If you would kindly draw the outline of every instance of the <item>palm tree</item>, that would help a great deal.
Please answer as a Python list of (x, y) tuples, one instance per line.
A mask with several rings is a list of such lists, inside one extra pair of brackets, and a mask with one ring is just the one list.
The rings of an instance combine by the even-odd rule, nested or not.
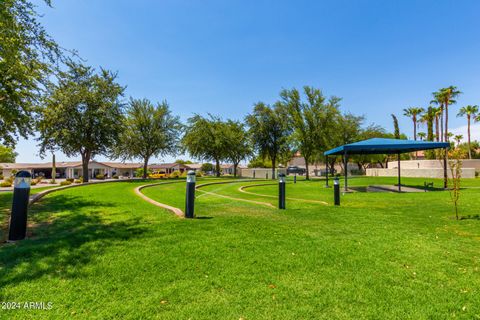
[(452, 132), (448, 132), (446, 138), (446, 142), (450, 142), (450, 138), (454, 137), (454, 134)]
[[(437, 92), (433, 92), (432, 94), (434, 98), (430, 103), (435, 104), (439, 107), (436, 108), (437, 112), (437, 134), (437, 142), (439, 138), (442, 142), (444, 141), (443, 126), (443, 113), (444, 109), (442, 93), (439, 91)], [(438, 120), (440, 120), (440, 132), (438, 132)]]
[(440, 94), (445, 110), (445, 138), (447, 141), (448, 133), (448, 120), (449, 122), (448, 113), (448, 106), (451, 104), (457, 103), (456, 102), (455, 98), (461, 94), (461, 91), (458, 90), (456, 86), (448, 86), (450, 87), (440, 89), (441, 95)]
[(435, 129), (436, 141), (438, 142), (440, 138), (440, 135), (439, 120), (442, 115), (442, 111), (440, 107), (432, 107), (432, 112), (434, 117), (435, 123)]
[[(413, 107), (409, 107), (411, 108), (404, 109), (404, 115), (408, 117), (411, 117), (413, 122), (414, 128), (414, 140), (417, 140), (417, 132), (416, 134), (417, 126), (417, 116), (424, 112), (424, 110), (423, 108)], [(415, 151), (415, 158), (416, 160), (418, 155)]]
[(470, 131), (471, 123), (471, 119), (472, 117), (476, 119), (477, 114), (480, 108), (476, 105), (468, 105), (466, 106), (461, 108), (458, 113), (457, 116), (458, 117), (466, 116), (467, 118), (467, 137), (468, 149), (469, 159), (472, 159), (471, 150), (471, 135)]
[(418, 133), (418, 137), (419, 137), (422, 142), (426, 137), (427, 136), (425, 132), (420, 132)]
[(457, 147), (459, 146), (460, 142), (463, 138), (463, 135), (456, 135), (455, 134), (454, 139), (457, 143)]
[(413, 107), (409, 107), (411, 108), (404, 109), (404, 115), (408, 117), (412, 118), (413, 123), (414, 127), (414, 140), (417, 140), (417, 136), (416, 132), (417, 128), (417, 116), (418, 116), (425, 111), (424, 110), (423, 108)]

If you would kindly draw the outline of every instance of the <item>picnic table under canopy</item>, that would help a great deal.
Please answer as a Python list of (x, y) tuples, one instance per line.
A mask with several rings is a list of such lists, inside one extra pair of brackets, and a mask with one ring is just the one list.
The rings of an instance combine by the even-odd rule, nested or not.
[(326, 182), (328, 187), (328, 156), (343, 156), (345, 180), (344, 187), (346, 192), (348, 187), (347, 173), (348, 155), (365, 154), (394, 154), (398, 155), (398, 191), (401, 192), (401, 179), (400, 158), (400, 154), (426, 150), (439, 149), (445, 149), (443, 160), (444, 178), (444, 187), (447, 188), (447, 149), (450, 147), (450, 143), (446, 142), (420, 141), (382, 138), (374, 138), (343, 145), (324, 152), (326, 159), (327, 173)]

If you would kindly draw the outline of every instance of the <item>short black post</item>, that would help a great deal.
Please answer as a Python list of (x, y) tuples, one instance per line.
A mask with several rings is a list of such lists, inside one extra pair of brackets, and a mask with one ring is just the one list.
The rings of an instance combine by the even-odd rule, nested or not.
[(253, 170), (253, 177), (255, 180), (255, 174), (256, 176), (255, 170)]
[(297, 180), (297, 175), (295, 172), (294, 179), (294, 184), (296, 184)]
[(194, 218), (194, 211), (195, 189), (195, 184), (196, 176), (194, 171), (190, 171), (187, 173), (186, 194), (185, 216), (185, 218)]
[(337, 177), (335, 177), (334, 182), (334, 204), (337, 206), (341, 205), (340, 204), (340, 189), (339, 178)]
[(285, 187), (286, 183), (285, 178), (285, 174), (283, 173), (279, 173), (278, 178), (279, 176), (279, 209), (286, 209), (285, 193)]
[(268, 172), (266, 172), (266, 179), (268, 179)]
[(24, 240), (26, 236), (27, 218), (29, 199), (31, 180), (31, 174), (26, 171), (21, 171), (16, 174), (14, 182), (14, 189), (12, 207), (9, 228), (9, 232), (8, 241)]

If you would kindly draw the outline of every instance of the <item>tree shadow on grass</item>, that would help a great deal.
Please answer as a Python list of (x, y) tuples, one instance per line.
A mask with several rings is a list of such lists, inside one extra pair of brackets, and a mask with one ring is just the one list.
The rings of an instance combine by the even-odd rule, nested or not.
[[(81, 276), (81, 267), (91, 262), (118, 243), (143, 236), (147, 229), (147, 225), (141, 223), (141, 218), (135, 218), (112, 222), (108, 221), (103, 217), (105, 209), (115, 205), (111, 203), (86, 200), (82, 197), (63, 195), (58, 195), (46, 198), (32, 208), (30, 217), (34, 221), (38, 219), (41, 223), (33, 226), (31, 232), (35, 237), (12, 244), (7, 244), (0, 247), (0, 288), (12, 284), (16, 284), (46, 276), (50, 277), (69, 278)], [(55, 212), (61, 212), (56, 217)]]
[(480, 215), (478, 214), (474, 214), (476, 215), (471, 215), (461, 216), (460, 215), (459, 220), (480, 220)]

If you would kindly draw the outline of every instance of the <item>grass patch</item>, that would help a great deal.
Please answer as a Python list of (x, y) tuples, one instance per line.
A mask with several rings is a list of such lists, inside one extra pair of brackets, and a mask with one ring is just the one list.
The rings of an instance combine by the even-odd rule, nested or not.
[[(31, 208), (31, 221), (38, 226), (31, 231), (34, 237), (17, 244), (0, 247), (0, 301), (52, 301), (52, 310), (0, 310), (2, 318), (25, 319), (91, 318), (106, 319), (256, 319), (449, 318), (455, 317), (470, 319), (480, 316), (480, 254), (480, 221), (475, 219), (455, 220), (447, 191), (405, 194), (387, 193), (354, 193), (342, 195), (340, 207), (287, 200), (287, 210), (278, 210), (197, 192), (196, 215), (204, 219), (180, 219), (169, 212), (143, 201), (133, 193), (133, 188), (146, 182), (125, 182), (100, 184), (65, 190), (47, 196)], [(287, 197), (333, 202), (333, 190), (324, 188), (324, 181), (302, 181), (287, 184)], [(151, 199), (184, 209), (185, 183), (149, 187), (142, 191)], [(204, 190), (240, 198), (277, 203), (275, 198), (238, 192), (240, 185), (265, 183), (236, 181), (231, 184), (207, 186)], [(461, 212), (463, 216), (478, 214), (479, 189), (472, 188), (462, 191)], [(393, 184), (395, 179), (383, 178), (356, 178), (350, 180), (352, 185)], [(276, 195), (278, 186), (254, 186), (246, 190), (266, 195)], [(423, 179), (404, 179), (405, 184), (423, 186)], [(470, 187), (480, 186), (479, 180), (472, 180)]]

